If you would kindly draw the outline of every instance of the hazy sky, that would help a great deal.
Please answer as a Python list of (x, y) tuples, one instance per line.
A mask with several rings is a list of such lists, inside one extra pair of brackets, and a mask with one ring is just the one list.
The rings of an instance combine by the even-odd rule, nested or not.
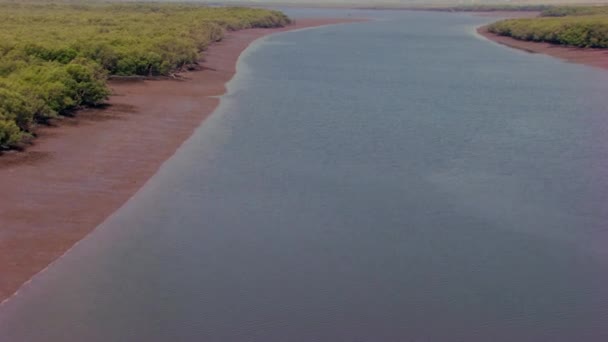
[(411, 4), (432, 3), (451, 4), (457, 5), (460, 4), (517, 4), (562, 3), (588, 3), (592, 1), (595, 3), (608, 3), (608, 0), (525, 0), (202, 0), (205, 2), (213, 2), (217, 3), (224, 2), (234, 2), (245, 3), (249, 2), (253, 3), (260, 2), (269, 3), (267, 2), (280, 3), (298, 3), (321, 4), (357, 4), (361, 5), (394, 4), (406, 5)]

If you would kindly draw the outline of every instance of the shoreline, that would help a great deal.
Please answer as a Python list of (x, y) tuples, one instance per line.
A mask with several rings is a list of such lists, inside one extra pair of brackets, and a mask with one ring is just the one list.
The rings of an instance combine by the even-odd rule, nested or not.
[(518, 40), (510, 37), (497, 35), (488, 31), (486, 26), (481, 26), (476, 29), (477, 33), (483, 37), (489, 40), (502, 45), (531, 53), (538, 53), (547, 55), (561, 59), (570, 62), (604, 69), (608, 69), (608, 49), (598, 49), (571, 47), (542, 42), (538, 42)]
[(10, 152), (0, 156), (0, 186), (3, 194), (0, 199), (0, 304), (15, 294), (22, 285), (68, 251), (72, 246), (85, 237), (136, 193), (159, 168), (220, 104), (220, 96), (226, 92), (226, 85), (235, 75), (238, 58), (255, 40), (276, 33), (343, 23), (361, 22), (365, 19), (300, 19), (285, 27), (268, 29), (259, 28), (228, 32), (222, 41), (213, 44), (204, 52), (200, 70), (183, 73), (180, 79), (124, 81), (109, 81), (112, 93), (104, 109), (89, 108), (79, 111), (74, 118), (64, 118), (55, 125), (36, 130), (38, 137), (22, 152)]

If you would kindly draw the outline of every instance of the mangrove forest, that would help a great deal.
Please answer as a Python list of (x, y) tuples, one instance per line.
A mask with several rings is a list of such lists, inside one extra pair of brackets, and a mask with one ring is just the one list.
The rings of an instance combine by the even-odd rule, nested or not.
[(108, 75), (131, 76), (168, 75), (174, 71), (197, 62), (201, 58), (201, 54), (211, 43), (222, 39), (225, 31), (252, 28), (281, 27), (289, 23), (289, 18), (280, 12), (262, 9), (218, 7), (208, 7), (191, 4), (146, 4), (140, 3), (72, 4), (0, 2), (0, 150), (16, 146), (26, 137), (31, 136), (35, 125), (56, 117), (69, 114), (79, 107), (99, 105), (105, 101), (110, 92), (107, 83)]
[(585, 48), (608, 48), (608, 6), (557, 6), (543, 10), (537, 18), (523, 18), (502, 20), (488, 26), (489, 31), (496, 34), (521, 40), (550, 43)]

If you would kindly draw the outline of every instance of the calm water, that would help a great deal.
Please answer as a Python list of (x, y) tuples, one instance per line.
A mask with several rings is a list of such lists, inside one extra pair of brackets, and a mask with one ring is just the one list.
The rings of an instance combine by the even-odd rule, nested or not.
[[(381, 12), (369, 14), (382, 20), (274, 35), (247, 51), (221, 107), (135, 197), (79, 245), (0, 308), (0, 342), (79, 341), (253, 341), (267, 342), (304, 341), (343, 342), (464, 341), (608, 341), (608, 72), (504, 48), (475, 36), (474, 27), (492, 19), (435, 13)], [(347, 12), (315, 13), (319, 15), (344, 16)]]

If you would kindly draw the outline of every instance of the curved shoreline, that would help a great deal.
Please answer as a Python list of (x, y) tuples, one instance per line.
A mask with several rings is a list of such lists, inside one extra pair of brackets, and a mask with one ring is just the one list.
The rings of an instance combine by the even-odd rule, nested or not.
[(227, 33), (224, 39), (205, 51), (201, 70), (184, 74), (185, 79), (126, 82), (110, 81), (113, 93), (106, 109), (87, 109), (79, 112), (76, 118), (65, 118), (58, 126), (41, 128), (33, 145), (24, 152), (9, 153), (0, 157), (0, 263), (0, 304), (14, 294), (25, 283), (66, 252), (133, 196), (158, 169), (217, 107), (228, 83), (236, 73), (237, 62), (241, 53), (257, 39), (276, 33), (335, 24), (363, 21), (360, 19), (300, 19), (296, 23), (283, 28), (269, 29), (251, 29)]
[(497, 35), (492, 33), (487, 30), (487, 26), (477, 27), (477, 33), (489, 40), (508, 47), (517, 49), (532, 53), (540, 53), (559, 58), (566, 61), (600, 68), (604, 69), (608, 69), (608, 49), (597, 49), (570, 47), (541, 42), (524, 41), (515, 39), (510, 37)]

